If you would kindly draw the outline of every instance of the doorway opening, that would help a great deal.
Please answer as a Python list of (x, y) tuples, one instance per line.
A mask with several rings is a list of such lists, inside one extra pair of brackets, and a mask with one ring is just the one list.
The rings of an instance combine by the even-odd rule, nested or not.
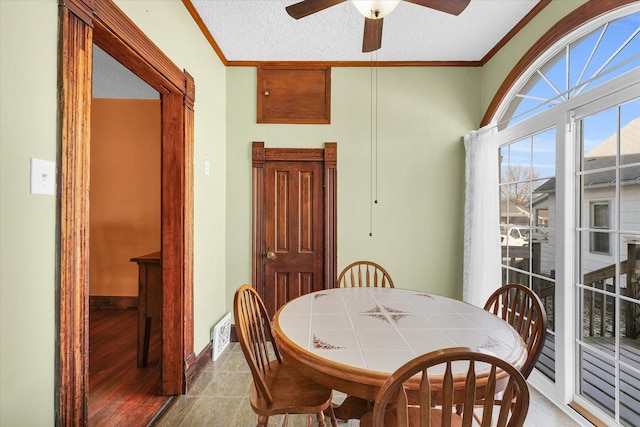
[[(95, 426), (117, 423), (148, 423), (170, 398), (160, 395), (161, 327), (161, 277), (158, 261), (149, 269), (157, 272), (150, 282), (151, 288), (139, 289), (138, 263), (130, 261), (134, 257), (159, 251), (161, 242), (160, 194), (161, 190), (160, 162), (161, 158), (161, 113), (160, 94), (94, 44), (90, 160), (90, 207), (89, 316), (89, 424)], [(151, 307), (140, 302), (152, 301)]]
[(195, 355), (193, 351), (193, 244), (193, 163), (193, 111), (195, 89), (192, 77), (179, 69), (144, 35), (111, 0), (94, 0), (90, 5), (80, 0), (69, 0), (60, 4), (60, 59), (59, 63), (60, 123), (58, 162), (60, 166), (59, 183), (58, 295), (57, 404), (57, 425), (86, 425), (88, 415), (88, 352), (89, 266), (90, 119), (91, 113), (92, 47), (94, 43), (161, 94), (161, 221), (162, 309), (163, 321), (160, 370), (161, 374), (160, 392), (167, 396), (184, 393), (195, 368)]

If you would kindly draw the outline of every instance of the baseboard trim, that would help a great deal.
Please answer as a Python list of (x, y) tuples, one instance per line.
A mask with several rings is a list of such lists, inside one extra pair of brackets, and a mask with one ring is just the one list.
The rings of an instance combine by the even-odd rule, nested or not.
[(206, 366), (212, 359), (212, 344), (210, 341), (201, 352), (196, 357), (192, 352), (185, 362), (186, 367), (185, 372), (185, 395), (190, 390)]
[(110, 309), (118, 309), (135, 310), (138, 306), (138, 296), (89, 296), (89, 308), (93, 310)]

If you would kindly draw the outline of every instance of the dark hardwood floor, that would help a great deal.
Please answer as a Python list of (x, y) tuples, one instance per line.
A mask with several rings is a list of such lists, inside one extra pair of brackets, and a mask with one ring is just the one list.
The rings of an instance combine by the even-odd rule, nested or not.
[(160, 325), (153, 325), (150, 345), (148, 367), (138, 368), (136, 364), (137, 310), (90, 310), (90, 336), (89, 345), (90, 349), (89, 370), (89, 427), (108, 426), (147, 426), (168, 403), (171, 398), (159, 395)]

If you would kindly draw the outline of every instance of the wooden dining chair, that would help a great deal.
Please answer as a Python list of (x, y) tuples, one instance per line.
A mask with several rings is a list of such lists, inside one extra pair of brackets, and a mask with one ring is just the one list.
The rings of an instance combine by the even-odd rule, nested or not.
[[(456, 404), (468, 405), (472, 407), (479, 398), (485, 398), (485, 405), (479, 421), (481, 426), (513, 427), (523, 426), (528, 411), (530, 395), (525, 379), (519, 371), (505, 360), (487, 352), (465, 347), (458, 347), (438, 350), (419, 356), (397, 369), (383, 384), (376, 397), (373, 411), (364, 415), (360, 422), (360, 427), (440, 427), (461, 426), (470, 427), (473, 422), (473, 413), (457, 414), (454, 410)], [(513, 399), (513, 404), (506, 402), (495, 412), (493, 397), (499, 390), (503, 390), (503, 394)], [(452, 364), (466, 366), (466, 373), (453, 375)]]
[(390, 275), (383, 267), (376, 263), (369, 261), (356, 261), (343, 269), (338, 278), (337, 283), (337, 287), (388, 287), (395, 288)]
[(542, 351), (546, 337), (547, 329), (547, 316), (543, 304), (537, 295), (529, 288), (520, 284), (508, 284), (499, 288), (490, 296), (485, 304), (484, 309), (498, 316), (510, 324), (521, 336), (527, 347), (527, 359), (520, 372), (527, 378), (533, 369)]
[[(520, 334), (527, 348), (527, 358), (520, 370), (525, 379), (529, 376), (536, 364), (543, 349), (547, 331), (547, 318), (545, 309), (539, 297), (529, 288), (520, 284), (507, 284), (494, 291), (485, 304), (484, 309), (492, 313), (506, 321)], [(475, 408), (484, 407), (484, 401), (476, 402)], [(500, 396), (496, 396), (494, 401), (498, 404), (502, 404)], [(459, 406), (458, 413), (463, 412), (463, 408)]]
[(337, 427), (337, 423), (332, 406), (332, 390), (314, 382), (304, 376), (282, 358), (272, 334), (270, 321), (264, 303), (254, 288), (248, 285), (243, 285), (236, 291), (234, 299), (234, 315), (237, 335), (245, 358), (253, 376), (250, 398), (251, 407), (258, 415), (257, 427), (266, 427), (270, 416), (278, 414), (285, 414), (285, 426), (289, 414), (308, 414), (308, 425), (310, 425), (312, 414), (316, 414), (319, 426), (326, 426), (323, 410), (327, 410), (331, 419), (332, 426)]

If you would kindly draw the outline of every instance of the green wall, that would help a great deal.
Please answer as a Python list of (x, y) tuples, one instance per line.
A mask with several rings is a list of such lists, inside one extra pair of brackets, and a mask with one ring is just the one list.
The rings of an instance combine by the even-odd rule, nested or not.
[(256, 123), (256, 69), (232, 67), (227, 72), (227, 155), (228, 167), (227, 220), (227, 300), (230, 307), (234, 291), (243, 283), (251, 283), (251, 141), (264, 141), (266, 147), (321, 147), (325, 141), (338, 143), (338, 269), (357, 259), (369, 259), (381, 263), (391, 274), (397, 287), (419, 289), (455, 297), (461, 297), (462, 263), (462, 231), (464, 180), (464, 154), (462, 137), (468, 131), (476, 128), (480, 118), (479, 70), (475, 68), (378, 68), (378, 203), (373, 208), (373, 236), (370, 238), (371, 114), (371, 69), (333, 67), (332, 72), (331, 125), (285, 125)]
[(50, 426), (54, 417), (54, 358), (56, 335), (55, 325), (56, 201), (54, 196), (30, 195), (30, 157), (52, 161), (56, 160), (57, 62), (57, 3), (53, 0), (36, 2), (0, 1), (0, 426)]

